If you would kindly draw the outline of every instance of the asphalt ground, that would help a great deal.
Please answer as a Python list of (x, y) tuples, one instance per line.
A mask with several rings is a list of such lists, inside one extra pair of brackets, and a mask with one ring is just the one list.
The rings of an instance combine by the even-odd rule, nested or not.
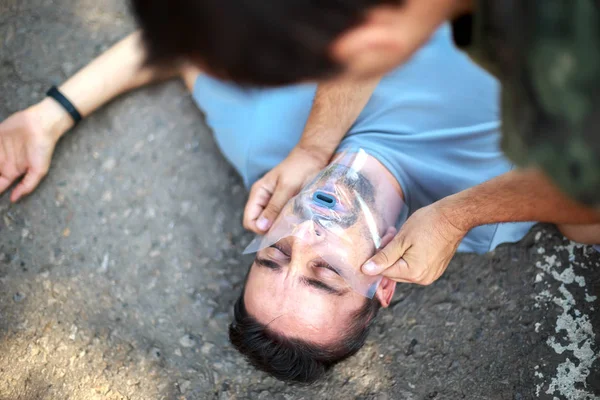
[[(241, 217), (247, 194), (236, 174), (220, 154), (202, 117), (181, 83), (171, 82), (126, 95), (96, 113), (63, 139), (57, 149), (49, 176), (31, 198), (12, 206), (5, 195), (0, 198), (0, 400), (75, 399), (341, 399), (600, 399), (600, 255), (591, 248), (569, 243), (552, 226), (538, 225), (521, 243), (503, 246), (488, 255), (457, 255), (443, 278), (431, 287), (399, 286), (392, 308), (382, 311), (363, 351), (335, 369), (325, 381), (311, 387), (286, 385), (255, 371), (228, 345), (226, 328), (250, 260), (239, 255), (252, 236), (242, 231)], [(59, 83), (134, 28), (128, 9), (118, 0), (1, 0), (0, 5), (0, 120), (41, 99), (49, 86)]]

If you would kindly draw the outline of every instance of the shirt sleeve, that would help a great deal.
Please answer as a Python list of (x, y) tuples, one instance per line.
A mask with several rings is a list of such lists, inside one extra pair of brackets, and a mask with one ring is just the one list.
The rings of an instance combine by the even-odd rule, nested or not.
[(566, 2), (559, 0), (543, 0), (527, 2), (520, 0), (478, 0), (477, 7), (472, 14), (461, 16), (452, 22), (453, 39), (457, 47), (466, 52), (471, 59), (497, 78), (503, 84), (501, 92), (503, 148), (505, 155), (518, 166), (540, 168), (568, 195), (579, 202), (600, 208), (600, 143), (598, 131), (600, 124), (600, 52), (600, 3), (589, 1)]

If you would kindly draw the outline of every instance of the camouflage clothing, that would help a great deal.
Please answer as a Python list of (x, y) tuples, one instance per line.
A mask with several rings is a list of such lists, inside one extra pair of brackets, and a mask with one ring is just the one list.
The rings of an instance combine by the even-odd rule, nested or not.
[(459, 18), (454, 24), (454, 35), (458, 46), (466, 50), (474, 60), (500, 79), (503, 85), (502, 96), (503, 148), (507, 156), (519, 166), (539, 166), (570, 196), (584, 204), (600, 206), (600, 0), (478, 0), (474, 15)]

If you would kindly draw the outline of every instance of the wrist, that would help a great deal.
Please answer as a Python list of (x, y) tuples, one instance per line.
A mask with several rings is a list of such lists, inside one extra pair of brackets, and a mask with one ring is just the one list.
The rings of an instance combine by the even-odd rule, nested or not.
[(445, 221), (457, 229), (466, 233), (472, 229), (480, 225), (477, 220), (477, 214), (466, 205), (461, 198), (460, 193), (458, 193), (442, 199), (432, 204)]
[(70, 129), (74, 126), (74, 121), (68, 112), (52, 98), (46, 97), (45, 99), (30, 108), (30, 109), (35, 115), (41, 125), (42, 129), (52, 138), (57, 141)]
[(301, 151), (307, 154), (317, 162), (320, 166), (324, 166), (328, 164), (332, 157), (335, 150), (335, 148), (331, 149), (327, 146), (321, 146), (308, 143), (304, 143), (300, 142), (296, 147), (296, 151)]

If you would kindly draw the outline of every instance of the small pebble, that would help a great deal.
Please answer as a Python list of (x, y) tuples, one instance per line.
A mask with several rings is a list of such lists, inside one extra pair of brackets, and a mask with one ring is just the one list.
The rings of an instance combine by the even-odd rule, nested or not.
[(150, 350), (150, 354), (153, 358), (158, 359), (160, 359), (162, 354), (160, 349), (155, 347)]
[(149, 254), (150, 258), (155, 258), (159, 256), (160, 256), (161, 252), (158, 250), (152, 250)]
[(178, 382), (179, 389), (182, 394), (184, 394), (188, 391), (190, 386), (191, 386), (191, 382), (187, 380), (182, 380)]
[(258, 395), (258, 399), (260, 400), (264, 400), (272, 398), (271, 394), (267, 391), (263, 391)]
[(18, 292), (13, 295), (13, 300), (18, 303), (24, 300), (26, 296), (24, 293)]
[(108, 269), (109, 261), (109, 254), (107, 253), (105, 253), (101, 264), (99, 270), (100, 273), (106, 273)]
[(63, 72), (66, 76), (71, 76), (75, 72), (76, 68), (74, 64), (70, 62), (66, 62), (62, 64), (61, 68)]
[(76, 337), (78, 331), (78, 327), (76, 325), (72, 325), (71, 327), (69, 339), (73, 341), (77, 338)]
[(212, 349), (215, 347), (214, 344), (210, 343), (206, 342), (208, 343), (204, 343), (201, 349), (202, 354), (207, 355), (209, 355)]
[(154, 208), (150, 207), (146, 210), (145, 218), (152, 219), (156, 217), (156, 210)]
[(102, 169), (106, 171), (110, 171), (113, 170), (116, 165), (116, 160), (113, 158), (108, 158), (102, 165)]
[(190, 336), (192, 335), (187, 334), (182, 337), (181, 337), (179, 341), (180, 345), (184, 347), (185, 348), (190, 348), (194, 346), (195, 344), (194, 338)]

